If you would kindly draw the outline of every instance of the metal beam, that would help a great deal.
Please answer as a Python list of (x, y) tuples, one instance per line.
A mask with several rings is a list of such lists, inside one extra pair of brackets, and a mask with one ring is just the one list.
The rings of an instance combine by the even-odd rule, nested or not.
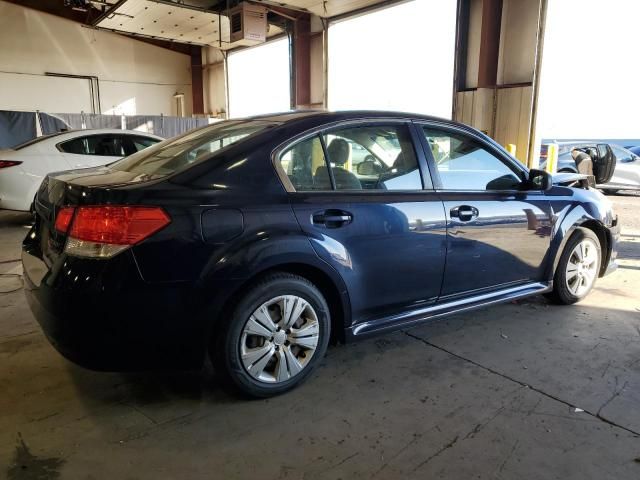
[(303, 14), (294, 22), (293, 41), (293, 70), (294, 92), (294, 105), (296, 108), (309, 106), (311, 102), (310, 73), (310, 46), (311, 24), (309, 14)]
[(481, 41), (479, 57), (478, 88), (490, 88), (495, 87), (497, 78), (502, 12), (502, 0), (483, 0), (482, 12), (481, 35)]
[(202, 50), (201, 46), (191, 46), (191, 65), (192, 87), (192, 108), (193, 114), (204, 114), (204, 102), (203, 79)]

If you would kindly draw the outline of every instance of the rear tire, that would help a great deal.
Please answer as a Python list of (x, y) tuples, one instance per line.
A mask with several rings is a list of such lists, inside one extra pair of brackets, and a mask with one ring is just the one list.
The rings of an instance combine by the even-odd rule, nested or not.
[(592, 230), (579, 227), (569, 239), (562, 254), (555, 273), (553, 290), (546, 295), (552, 302), (567, 305), (575, 303), (586, 297), (594, 286), (599, 273), (602, 260), (601, 246), (598, 237)]
[(323, 295), (314, 284), (302, 277), (286, 273), (275, 273), (267, 276), (246, 291), (233, 309), (228, 319), (221, 319), (223, 323), (211, 346), (210, 353), (215, 368), (232, 387), (249, 396), (261, 398), (277, 395), (292, 389), (304, 381), (320, 363), (326, 352), (330, 334), (330, 318), (329, 309)]
[(614, 195), (618, 193), (619, 191), (619, 189), (602, 189), (602, 192), (606, 195)]

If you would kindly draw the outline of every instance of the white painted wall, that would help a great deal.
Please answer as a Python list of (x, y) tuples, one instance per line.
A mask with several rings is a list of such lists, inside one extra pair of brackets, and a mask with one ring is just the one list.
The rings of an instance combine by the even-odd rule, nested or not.
[(225, 70), (223, 54), (218, 49), (211, 47), (207, 47), (203, 49), (203, 79), (204, 99), (205, 113), (220, 118), (226, 118), (226, 112), (227, 108), (226, 101)]
[(190, 57), (123, 36), (86, 28), (75, 22), (5, 2), (0, 0), (0, 110), (37, 110), (62, 113), (90, 112), (89, 81), (44, 76), (45, 72), (81, 75), (94, 75), (99, 78), (102, 113), (155, 114), (176, 115), (176, 103), (173, 96), (176, 92), (185, 94), (185, 114), (190, 115), (192, 111)]

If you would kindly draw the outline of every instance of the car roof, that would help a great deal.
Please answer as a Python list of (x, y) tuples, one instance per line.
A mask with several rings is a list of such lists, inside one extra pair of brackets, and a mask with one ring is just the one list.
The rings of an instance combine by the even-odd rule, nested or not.
[(291, 111), (270, 114), (251, 116), (242, 118), (232, 119), (238, 121), (252, 121), (261, 120), (281, 123), (294, 122), (298, 120), (316, 117), (321, 118), (327, 122), (351, 119), (389, 118), (408, 119), (420, 119), (451, 123), (456, 124), (457, 122), (438, 117), (414, 113), (407, 112), (372, 110), (348, 110), (340, 111), (318, 110), (295, 110)]

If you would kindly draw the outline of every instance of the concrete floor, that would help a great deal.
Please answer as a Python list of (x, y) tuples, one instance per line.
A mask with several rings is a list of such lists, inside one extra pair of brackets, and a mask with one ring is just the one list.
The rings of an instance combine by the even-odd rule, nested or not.
[[(331, 347), (321, 368), (304, 386), (286, 395), (263, 401), (242, 401), (220, 390), (211, 373), (121, 375), (89, 372), (67, 362), (47, 343), (25, 304), (18, 277), (0, 276), (0, 291), (19, 290), (0, 294), (0, 477), (82, 479), (246, 478), (337, 479), (341, 478), (560, 479), (639, 479), (640, 471), (640, 197), (632, 194), (612, 197), (624, 225), (619, 272), (599, 281), (596, 289), (584, 302), (572, 307), (555, 307), (540, 298), (495, 307), (347, 346)], [(0, 214), (0, 272), (18, 273), (19, 242), (25, 233), (24, 216)]]

